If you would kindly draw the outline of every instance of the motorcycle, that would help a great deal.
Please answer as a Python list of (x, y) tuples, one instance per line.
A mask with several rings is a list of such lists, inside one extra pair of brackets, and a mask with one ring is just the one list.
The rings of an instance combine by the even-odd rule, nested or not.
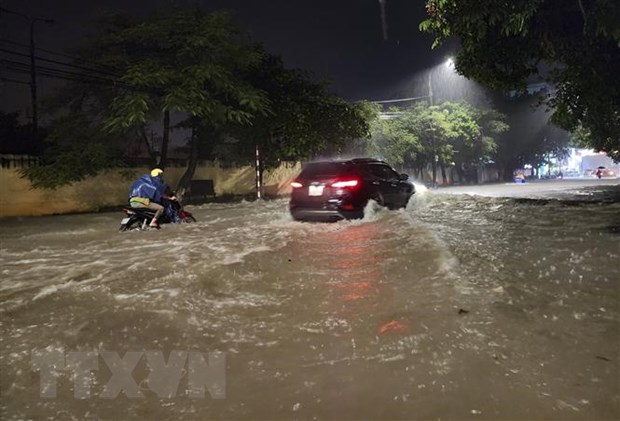
[[(119, 231), (144, 230), (148, 229), (150, 222), (155, 214), (154, 210), (146, 208), (137, 208), (128, 206), (124, 206), (122, 209), (127, 216), (121, 220)], [(170, 212), (166, 210), (158, 220), (158, 224), (169, 223), (189, 223), (196, 222), (196, 220), (190, 212), (184, 210), (179, 202), (170, 202), (170, 205), (178, 217), (173, 219)]]

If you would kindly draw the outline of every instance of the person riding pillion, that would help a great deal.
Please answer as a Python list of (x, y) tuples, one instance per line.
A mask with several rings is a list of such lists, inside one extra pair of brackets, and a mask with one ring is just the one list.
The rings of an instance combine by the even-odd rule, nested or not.
[(151, 221), (149, 226), (153, 228), (159, 227), (157, 221), (164, 211), (164, 207), (161, 203), (163, 199), (176, 201), (175, 195), (169, 196), (165, 194), (165, 184), (163, 181), (163, 169), (155, 168), (148, 174), (143, 175), (131, 185), (129, 196), (130, 207), (139, 208), (148, 208), (155, 211), (154, 217)]

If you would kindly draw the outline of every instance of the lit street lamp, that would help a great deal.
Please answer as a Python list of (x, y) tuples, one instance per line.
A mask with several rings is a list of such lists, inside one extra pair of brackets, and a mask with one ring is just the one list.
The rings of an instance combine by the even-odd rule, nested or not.
[[(437, 188), (437, 170), (438, 156), (436, 148), (434, 129), (432, 118), (430, 122), (431, 130), (432, 156), (432, 188)], [(428, 73), (428, 91), (429, 103), (432, 108), (433, 105), (432, 75), (432, 68)], [(452, 58), (448, 58), (445, 63), (448, 68), (452, 69), (454, 65)]]

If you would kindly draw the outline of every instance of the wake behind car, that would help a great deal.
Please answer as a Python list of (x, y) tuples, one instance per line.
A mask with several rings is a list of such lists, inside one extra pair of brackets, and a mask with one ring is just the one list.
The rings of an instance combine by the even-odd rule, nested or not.
[(415, 192), (415, 187), (408, 179), (408, 174), (400, 174), (385, 162), (379, 160), (367, 158), (358, 159), (314, 162), (306, 164), (299, 175), (291, 184), (293, 188), (289, 205), (290, 212), (295, 220), (308, 221), (330, 221), (360, 218), (364, 217), (364, 209), (369, 200), (375, 200), (379, 205), (394, 209), (402, 208), (406, 206), (410, 198)]

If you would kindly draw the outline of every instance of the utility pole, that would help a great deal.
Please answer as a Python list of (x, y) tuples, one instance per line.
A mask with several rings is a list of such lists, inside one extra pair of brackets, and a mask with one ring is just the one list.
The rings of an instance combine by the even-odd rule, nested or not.
[(255, 146), (255, 165), (256, 169), (255, 178), (255, 182), (257, 198), (259, 200), (263, 198), (262, 191), (263, 190), (262, 181), (263, 174), (262, 173), (262, 159), (258, 142), (257, 142)]
[(379, 0), (380, 5), (381, 9), (381, 19), (382, 25), (383, 41), (387, 41), (388, 37), (387, 28), (387, 24), (386, 13), (385, 8), (386, 0)]
[[(432, 120), (432, 109), (431, 112), (431, 118), (430, 122), (431, 132), (432, 154), (432, 189), (437, 187), (436, 179), (437, 165), (438, 158), (436, 149), (434, 128)], [(432, 108), (433, 104), (432, 78), (432, 69), (428, 74), (428, 83), (429, 99), (429, 103)]]
[(50, 24), (54, 23), (53, 19), (31, 18), (30, 21), (30, 51), (31, 73), (31, 85), (32, 119), (33, 131), (35, 138), (38, 136), (38, 117), (37, 94), (36, 69), (35, 56), (35, 48), (34, 31), (35, 23), (41, 21)]
[(36, 139), (38, 132), (38, 118), (37, 95), (36, 66), (35, 57), (35, 45), (34, 30), (36, 22), (43, 22), (49, 24), (53, 24), (55, 20), (36, 17), (31, 17), (27, 15), (0, 7), (0, 12), (8, 13), (17, 15), (28, 20), (29, 24), (30, 46), (30, 80), (31, 96), (32, 118), (33, 133)]

